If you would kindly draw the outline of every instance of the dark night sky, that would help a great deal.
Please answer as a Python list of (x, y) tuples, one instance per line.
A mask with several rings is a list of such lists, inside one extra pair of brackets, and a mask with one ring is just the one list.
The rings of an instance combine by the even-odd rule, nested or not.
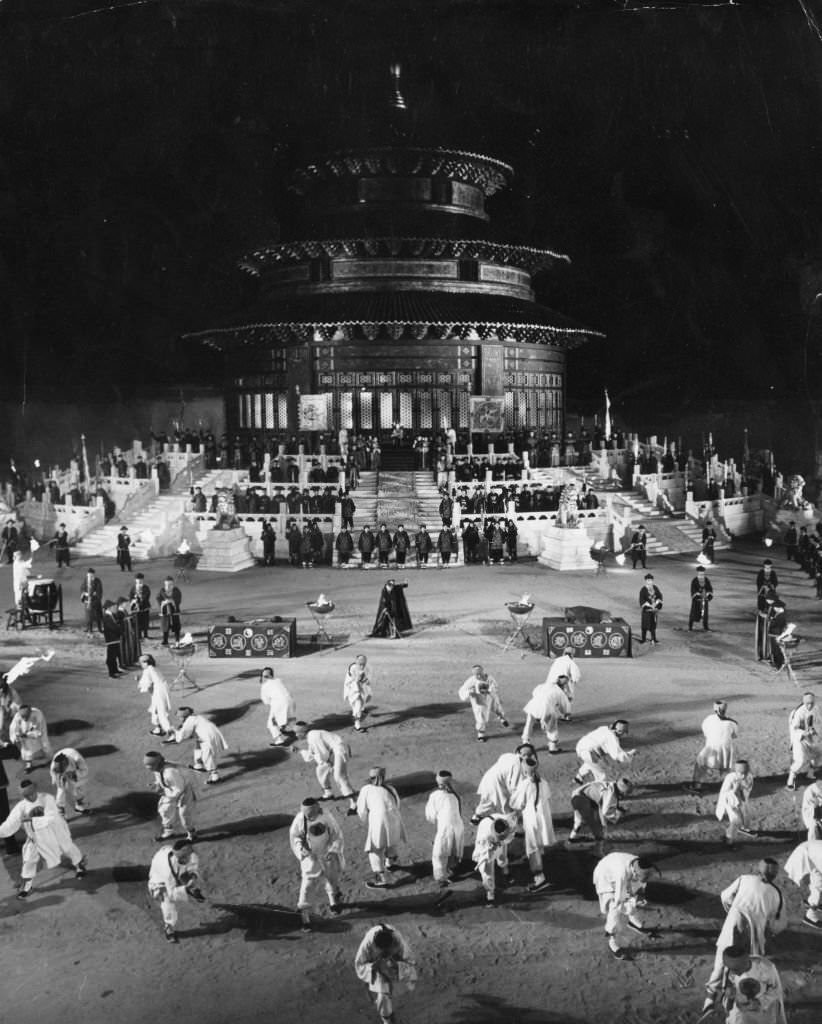
[(806, 312), (822, 278), (816, 271), (822, 208), (822, 44), (820, 0), (740, 0), (734, 5), (610, 0), (418, 0), (153, 2), (90, 14), (92, 0), (3, 0), (0, 7), (0, 295), (4, 352), (0, 397), (19, 399), (24, 375), (28, 397), (56, 395), (113, 397), (208, 376), (215, 368), (177, 343), (180, 335), (209, 325), (243, 306), (242, 282), (231, 260), (258, 242), (292, 232), (295, 198), (286, 188), (292, 163), (335, 146), (380, 141), (390, 59), (402, 59), (414, 131), (420, 141), (487, 152), (514, 164), (517, 175), (512, 193), (491, 201), (495, 235), (567, 252), (573, 264), (538, 282), (540, 300), (609, 336), (572, 357), (571, 393), (585, 404), (606, 384), (626, 402), (647, 403), (674, 391), (681, 405), (742, 397), (793, 400), (807, 331), (811, 387), (820, 388), (822, 311)]

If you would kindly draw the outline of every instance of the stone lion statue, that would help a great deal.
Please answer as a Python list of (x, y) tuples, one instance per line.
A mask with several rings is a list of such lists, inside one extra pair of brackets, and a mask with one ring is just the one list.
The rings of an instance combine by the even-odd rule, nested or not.
[(558, 505), (559, 516), (558, 518), (560, 526), (572, 528), (576, 527), (578, 519), (578, 492), (576, 484), (572, 481), (563, 487), (560, 494)]
[(789, 477), (787, 481), (786, 494), (782, 502), (782, 507), (794, 510), (805, 510), (811, 508), (811, 504), (803, 496), (803, 492), (805, 485), (805, 480), (803, 476), (796, 474)]
[(216, 508), (217, 514), (217, 520), (214, 528), (218, 530), (230, 530), (235, 528), (240, 525), (235, 512), (234, 492), (228, 488), (218, 488)]

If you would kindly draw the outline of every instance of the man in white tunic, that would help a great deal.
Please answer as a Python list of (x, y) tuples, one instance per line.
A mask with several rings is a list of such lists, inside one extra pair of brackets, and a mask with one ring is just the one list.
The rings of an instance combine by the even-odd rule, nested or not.
[(796, 776), (804, 771), (808, 779), (813, 781), (815, 765), (822, 763), (822, 744), (820, 738), (818, 717), (815, 707), (815, 696), (807, 691), (802, 698), (802, 703), (793, 710), (789, 717), (789, 731), (792, 754), (792, 760), (785, 788), (796, 789)]
[(741, 946), (754, 955), (761, 956), (765, 954), (766, 934), (778, 934), (787, 927), (787, 916), (781, 891), (774, 883), (779, 870), (776, 862), (768, 857), (759, 862), (756, 873), (741, 875), (721, 893), (721, 903), (727, 915), (716, 943), (716, 955), (713, 969), (706, 986), (707, 996), (702, 1010), (706, 1010), (714, 1005), (716, 994), (721, 990), (724, 964), (723, 951), (730, 946)]
[(735, 749), (735, 741), (738, 736), (738, 724), (734, 719), (727, 716), (727, 703), (723, 700), (716, 700), (714, 704), (712, 713), (702, 721), (702, 731), (704, 738), (704, 745), (696, 756), (692, 783), (686, 789), (697, 794), (701, 792), (704, 784), (717, 773), (727, 773), (734, 763)]
[(544, 875), (543, 858), (545, 848), (553, 844), (556, 840), (552, 819), (550, 800), (551, 792), (549, 784), (540, 773), (536, 757), (530, 756), (524, 760), (523, 776), (511, 795), (511, 807), (521, 813), (524, 832), (524, 845), (533, 880), (527, 889), (531, 892), (538, 892), (548, 888), (550, 884)]
[(19, 678), (30, 673), (39, 660), (48, 663), (54, 656), (54, 650), (49, 650), (45, 655), (33, 656), (25, 656), (19, 659), (7, 672), (0, 674), (0, 747), (5, 747), (10, 744), (9, 729), (15, 715), (23, 703), (15, 684)]
[(148, 890), (151, 897), (159, 902), (163, 919), (166, 940), (173, 943), (178, 943), (176, 928), (178, 920), (178, 904), (192, 899), (198, 902), (203, 902), (205, 898), (200, 890), (199, 860), (189, 841), (184, 839), (162, 847), (154, 856), (149, 869)]
[(47, 757), (51, 755), (51, 748), (48, 735), (46, 719), (42, 711), (38, 708), (23, 703), (13, 717), (10, 724), (9, 733), (11, 743), (18, 747), (23, 765), (24, 772), (28, 774), (33, 770), (33, 761), (41, 755)]
[(481, 665), (477, 664), (472, 667), (472, 674), (461, 686), (458, 692), (458, 698), (462, 701), (470, 703), (474, 718), (477, 740), (485, 743), (488, 726), (492, 713), (504, 727), (509, 727), (500, 700), (496, 680)]
[[(561, 676), (565, 676), (568, 680), (566, 690), (570, 702), (574, 701), (576, 688), (581, 679), (581, 672), (574, 656), (574, 649), (570, 648), (563, 654), (554, 659), (551, 664), (545, 682), (554, 682)], [(570, 712), (564, 720), (571, 720)]]
[(605, 932), (608, 937), (609, 948), (616, 959), (631, 960), (627, 947), (630, 935), (629, 929), (642, 934), (646, 930), (638, 916), (638, 908), (645, 905), (645, 888), (654, 866), (651, 861), (630, 853), (615, 851), (608, 854), (599, 861), (593, 873), (593, 882), (599, 900), (600, 910), (605, 917)]
[(167, 736), (174, 732), (171, 720), (172, 710), (172, 705), (167, 681), (157, 669), (154, 657), (148, 654), (143, 654), (139, 659), (142, 671), (138, 681), (139, 693), (150, 693), (150, 703), (148, 709), (152, 728), (150, 734), (160, 736)]
[(302, 801), (301, 808), (290, 825), (289, 840), (291, 848), (300, 865), (301, 883), (297, 906), (301, 915), (303, 931), (311, 931), (311, 909), (315, 905), (319, 889), (324, 888), (332, 915), (338, 915), (341, 911), (340, 875), (344, 865), (344, 839), (338, 823), (330, 809), (324, 809), (315, 798), (309, 797)]
[(531, 743), (523, 743), (518, 746), (514, 752), (501, 755), (497, 760), (482, 776), (477, 792), (480, 799), (471, 820), (471, 824), (478, 824), (483, 816), (496, 812), (515, 818), (516, 814), (510, 803), (510, 796), (522, 777), (524, 758), (537, 755), (535, 749)]
[(417, 975), (406, 940), (396, 929), (384, 924), (378, 924), (370, 929), (363, 938), (355, 957), (355, 970), (359, 979), (367, 984), (374, 997), (375, 1005), (382, 1024), (394, 1024), (394, 987), (399, 982), (404, 982), (410, 990), (414, 987)]
[(786, 1024), (782, 983), (775, 966), (768, 958), (749, 954), (743, 947), (730, 946), (723, 951), (724, 972), (722, 989), (715, 998), (713, 1009), (722, 1008), (725, 1012), (725, 1024)]
[(196, 838), (195, 817), (196, 794), (188, 776), (180, 766), (166, 761), (162, 754), (156, 751), (148, 751), (143, 758), (144, 765), (152, 774), (152, 788), (159, 795), (158, 809), (162, 830), (155, 838), (157, 842), (165, 842), (173, 837), (178, 823), (191, 843)]
[(292, 695), (281, 679), (275, 676), (273, 669), (267, 667), (262, 670), (260, 680), (260, 701), (267, 707), (266, 720), (266, 727), (272, 739), (271, 746), (281, 746), (287, 743), (293, 731), (293, 726), (296, 719), (296, 704)]
[(372, 696), (372, 684), (367, 664), (367, 656), (360, 654), (348, 667), (343, 686), (343, 698), (350, 706), (354, 723), (354, 728), (359, 732), (367, 731), (362, 723), (367, 713), (367, 706)]
[(17, 894), (18, 898), (25, 899), (30, 893), (41, 857), (48, 868), (56, 867), (64, 855), (74, 867), (77, 879), (83, 878), (86, 873), (86, 863), (83, 855), (72, 839), (69, 828), (58, 807), (55, 799), (50, 793), (41, 793), (33, 780), (25, 779), (20, 783), (21, 799), (12, 809), (5, 821), (0, 824), (0, 838), (9, 838), (22, 829), (27, 837), (22, 852), (21, 876)]
[(568, 677), (560, 674), (552, 681), (547, 681), (534, 688), (531, 698), (524, 707), (526, 718), (522, 736), (522, 743), (530, 743), (535, 725), (539, 725), (544, 731), (548, 745), (549, 754), (561, 754), (559, 743), (559, 723), (569, 717), (571, 705), (567, 690)]
[(822, 776), (817, 772), (817, 778), (811, 785), (807, 786), (803, 794), (801, 809), (802, 818), (807, 831), (807, 840), (822, 840)]
[(785, 874), (799, 887), (807, 878), (809, 887), (806, 903), (807, 909), (804, 919), (805, 923), (817, 929), (822, 929), (822, 839), (804, 841), (793, 850), (785, 864)]
[(629, 724), (626, 720), (618, 719), (609, 726), (601, 726), (583, 736), (577, 743), (576, 754), (580, 762), (574, 781), (580, 785), (589, 775), (599, 781), (613, 781), (617, 776), (616, 768), (631, 763), (636, 750), (627, 750), (622, 747), (621, 739), (629, 733)]
[(733, 770), (726, 775), (719, 792), (716, 808), (716, 817), (720, 821), (726, 818), (728, 823), (725, 834), (725, 842), (730, 846), (734, 845), (739, 832), (749, 835), (755, 835), (749, 828), (747, 816), (748, 804), (754, 781), (748, 762), (744, 760), (738, 760), (734, 763)]
[(180, 743), (190, 739), (194, 742), (192, 770), (209, 773), (205, 784), (212, 785), (221, 781), (217, 766), (217, 760), (220, 754), (229, 748), (223, 735), (216, 725), (203, 715), (194, 713), (193, 708), (185, 706), (178, 710), (179, 727), (168, 742)]
[(89, 812), (86, 789), (89, 772), (85, 758), (75, 748), (67, 747), (56, 752), (50, 764), (51, 781), (56, 790), (56, 802), (59, 810), (65, 815), (67, 796), (76, 812), (83, 815)]
[(508, 858), (508, 847), (515, 837), (514, 829), (508, 817), (502, 814), (494, 814), (481, 819), (477, 830), (472, 858), (480, 875), (486, 895), (486, 906), (495, 906), (497, 902), (496, 893), (496, 865), (502, 870), (504, 885), (511, 879)]
[(293, 747), (307, 763), (314, 763), (316, 767), (316, 776), (322, 791), (322, 799), (331, 799), (335, 796), (331, 785), (332, 779), (339, 788), (342, 797), (348, 799), (349, 805), (347, 813), (350, 817), (357, 813), (356, 795), (348, 776), (348, 763), (351, 757), (350, 746), (338, 735), (325, 730), (309, 729), (306, 722), (297, 722), (295, 726), (297, 744)]
[(437, 788), (429, 795), (425, 809), (426, 821), (436, 826), (436, 830), (432, 850), (432, 865), (434, 878), (440, 888), (447, 888), (451, 877), (462, 859), (464, 844), (464, 826), (461, 813), (461, 800), (454, 790), (452, 775), (449, 770), (439, 770), (435, 776)]
[(398, 844), (407, 841), (405, 829), (400, 810), (400, 799), (396, 789), (385, 782), (385, 768), (374, 767), (369, 770), (369, 781), (360, 791), (356, 807), (357, 813), (361, 820), (367, 823), (367, 834), (365, 847), (374, 879), (365, 883), (368, 888), (385, 888), (389, 884), (386, 872), (394, 869), (396, 865)]

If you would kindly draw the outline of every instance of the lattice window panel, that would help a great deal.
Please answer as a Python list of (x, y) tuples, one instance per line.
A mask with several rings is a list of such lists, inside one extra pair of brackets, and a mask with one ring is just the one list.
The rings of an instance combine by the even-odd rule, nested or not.
[(451, 421), (450, 392), (441, 390), (434, 390), (435, 407), (437, 411), (437, 421), (435, 425), (435, 429), (444, 430), (450, 429)]
[(419, 428), (422, 430), (429, 430), (433, 429), (432, 397), (430, 391), (418, 392), (419, 398)]
[(412, 394), (408, 392), (401, 392), (399, 395), (399, 421), (402, 427), (408, 429), (413, 428), (413, 407)]
[(273, 393), (269, 392), (264, 394), (264, 421), (263, 425), (264, 429), (276, 429), (275, 408), (275, 397)]
[(515, 423), (515, 393), (508, 391), (504, 393), (504, 422), (506, 429), (512, 428)]
[(382, 392), (379, 397), (380, 401), (380, 425), (383, 430), (390, 430), (393, 424), (393, 392)]
[(354, 413), (353, 392), (339, 392), (339, 405), (340, 429), (354, 430)]
[(261, 393), (257, 393), (253, 395), (253, 419), (252, 426), (255, 428), (259, 428), (263, 426), (262, 415), (262, 403), (263, 397)]
[(457, 394), (457, 409), (458, 429), (466, 429), (470, 424), (470, 397), (467, 392), (462, 391)]
[(335, 421), (334, 412), (334, 392), (327, 392), (325, 396), (326, 402), (326, 420), (329, 430), (338, 430), (339, 428)]
[(363, 430), (371, 430), (373, 421), (372, 412), (372, 402), (373, 396), (371, 392), (361, 391), (359, 394), (359, 406), (360, 420), (358, 429)]
[(290, 429), (288, 418), (288, 408), (287, 393), (281, 392), (277, 394), (277, 421), (276, 429), (283, 431)]

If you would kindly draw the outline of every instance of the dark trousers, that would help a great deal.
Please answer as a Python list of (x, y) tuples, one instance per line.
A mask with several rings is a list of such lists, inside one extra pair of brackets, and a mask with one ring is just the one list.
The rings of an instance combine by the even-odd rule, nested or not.
[(113, 676), (117, 674), (118, 670), (118, 660), (120, 645), (119, 640), (114, 642), (108, 642), (106, 648), (106, 665), (109, 676)]
[(643, 608), (641, 616), (641, 640), (643, 643), (646, 639), (646, 634), (650, 632), (650, 637), (652, 641), (656, 642), (657, 613)]

